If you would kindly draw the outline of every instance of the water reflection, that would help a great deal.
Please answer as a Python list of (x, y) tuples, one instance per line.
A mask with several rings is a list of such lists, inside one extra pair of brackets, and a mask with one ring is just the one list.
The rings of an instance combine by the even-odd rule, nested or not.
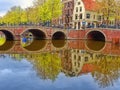
[(14, 41), (7, 41), (2, 45), (0, 47), (0, 51), (6, 51), (12, 48), (14, 44)]
[(0, 31), (0, 46), (4, 45), (5, 41), (6, 43), (6, 38), (4, 34), (2, 34), (4, 33)]
[[(80, 90), (81, 87), (82, 89), (83, 90), (98, 90), (101, 88), (104, 90), (105, 87), (112, 87), (109, 89), (113, 90), (115, 89), (110, 89), (115, 86), (115, 82), (118, 88), (119, 83), (116, 82), (119, 81), (120, 77), (120, 55), (116, 54), (107, 53), (103, 53), (102, 51), (98, 53), (96, 52), (92, 52), (85, 48), (85, 44), (87, 44), (83, 41), (77, 40), (79, 41), (73, 40), (65, 43), (69, 43), (67, 47), (61, 50), (50, 50), (46, 52), (46, 50), (41, 52), (27, 53), (23, 53), (21, 54), (17, 53), (5, 54), (7, 55), (2, 54), (0, 55), (0, 59), (2, 59), (4, 58), (6, 62), (9, 63), (10, 63), (10, 61), (8, 62), (6, 60), (11, 59), (12, 64), (5, 64), (6, 63), (1, 62), (1, 67), (5, 66), (11, 68), (8, 66), (11, 66), (12, 67), (14, 63), (16, 65), (15, 70), (19, 68), (25, 71), (27, 71), (22, 74), (24, 78), (25, 74), (26, 76), (26, 72), (28, 73), (26, 77), (26, 81), (32, 82), (35, 80), (39, 81), (39, 83), (43, 85), (43, 83), (46, 87), (48, 86), (50, 90), (59, 90), (59, 88), (54, 88), (56, 87), (56, 83), (58, 83), (58, 87), (59, 85), (62, 90)], [(42, 86), (41, 85), (42, 88), (35, 89), (37, 90), (41, 89), (42, 90), (47, 90), (48, 88), (46, 89)], [(34, 83), (32, 83), (33, 86), (38, 85), (38, 82)], [(22, 90), (21, 88), (22, 88), (26, 87), (26, 85), (22, 86), (24, 87), (20, 87), (20, 89), (18, 90)], [(28, 83), (27, 86), (32, 87), (31, 86), (31, 84), (27, 82)], [(64, 88), (64, 85), (68, 85), (67, 88), (68, 89)], [(44, 42), (41, 42), (41, 44), (38, 42), (38, 46), (40, 45)], [(114, 44), (106, 44), (112, 46)], [(24, 66), (24, 64), (26, 64), (29, 66)], [(34, 74), (34, 75), (30, 73), (29, 72), (35, 73)], [(29, 78), (27, 77), (35, 77), (33, 78)], [(51, 44), (49, 42), (49, 45), (45, 45), (48, 46)], [(17, 64), (12, 62), (17, 62)], [(62, 83), (64, 84), (62, 88)], [(29, 90), (34, 90), (33, 88)], [(32, 45), (31, 48), (33, 48)], [(84, 77), (84, 79), (81, 78)], [(17, 78), (14, 79), (17, 80)], [(101, 44), (100, 47), (102, 46)], [(29, 67), (31, 68), (26, 68)], [(69, 83), (71, 82), (72, 84)], [(18, 63), (19, 61), (19, 65)], [(0, 77), (1, 79), (1, 75)], [(51, 80), (51, 84), (50, 82)], [(97, 86), (96, 84), (97, 82)], [(49, 85), (50, 83), (50, 87)], [(74, 84), (74, 88), (73, 86)]]
[(26, 50), (31, 51), (37, 51), (43, 49), (46, 45), (47, 41), (45, 40), (32, 40), (34, 41), (30, 44), (24, 47)]
[(17, 59), (15, 60), (20, 60), (20, 58), (25, 58), (34, 65), (34, 69), (38, 72), (37, 73), (41, 78), (42, 79), (49, 79), (53, 81), (55, 81), (56, 80), (58, 75), (62, 72), (67, 76), (69, 77), (73, 77), (80, 76), (85, 74), (90, 73), (91, 75), (95, 80), (98, 84), (98, 85), (102, 87), (106, 87), (112, 85), (120, 76), (119, 77), (120, 71), (120, 57), (118, 56), (105, 55), (96, 53), (92, 53), (88, 51), (81, 52), (81, 50), (74, 49), (70, 49), (68, 50), (63, 50), (58, 52), (57, 50), (56, 52), (40, 53), (26, 54), (16, 54), (18, 55), (11, 54), (10, 57)]
[(53, 46), (57, 48), (61, 48), (64, 47), (67, 41), (65, 40), (52, 40), (52, 42)]
[(87, 40), (86, 41), (86, 46), (89, 50), (98, 51), (102, 50), (105, 46), (105, 42), (99, 41)]

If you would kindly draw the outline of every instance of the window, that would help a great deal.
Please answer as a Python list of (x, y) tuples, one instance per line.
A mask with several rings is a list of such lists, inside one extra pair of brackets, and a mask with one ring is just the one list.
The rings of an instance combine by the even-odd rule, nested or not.
[(80, 7), (80, 12), (82, 12), (82, 7)]
[(93, 18), (94, 19), (97, 17), (94, 15)]
[(82, 12), (79, 17), (81, 20), (82, 18)]
[(70, 7), (70, 3), (68, 1), (68, 7)]
[(70, 17), (70, 21), (72, 22), (72, 17)]
[(78, 7), (76, 7), (76, 12), (78, 12)]
[(101, 21), (102, 17), (100, 16), (98, 16), (98, 20)]
[(78, 15), (76, 13), (75, 18), (76, 19), (78, 19)]
[(86, 14), (86, 18), (89, 19), (90, 19), (90, 14), (88, 14), (90, 13)]

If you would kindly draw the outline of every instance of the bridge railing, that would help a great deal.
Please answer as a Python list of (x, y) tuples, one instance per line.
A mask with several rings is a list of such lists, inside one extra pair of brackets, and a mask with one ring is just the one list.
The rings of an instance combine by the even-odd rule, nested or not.
[[(3, 28), (40, 28), (44, 30), (44, 29), (48, 29), (59, 30), (64, 30), (68, 31), (73, 30), (77, 30), (73, 28), (66, 28), (53, 26), (49, 26), (35, 25), (17, 25), (13, 26), (9, 25), (10, 26), (6, 25), (2, 25), (4, 26), (0, 26), (1, 30)], [(77, 29), (80, 30), (95, 29), (99, 29), (102, 30), (106, 29), (111, 30), (120, 30), (120, 27), (116, 28), (108, 27), (96, 27), (88, 28), (90, 27), (86, 27), (83, 29)]]

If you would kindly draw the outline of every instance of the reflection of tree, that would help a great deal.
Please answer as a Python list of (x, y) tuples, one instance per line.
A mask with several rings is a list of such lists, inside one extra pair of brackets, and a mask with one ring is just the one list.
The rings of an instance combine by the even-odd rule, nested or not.
[(31, 54), (31, 56), (27, 59), (32, 61), (31, 62), (35, 65), (34, 66), (37, 71), (38, 75), (40, 75), (42, 79), (50, 79), (54, 81), (59, 73), (61, 69), (61, 61), (59, 57), (58, 58), (58, 54), (55, 54), (51, 53), (53, 54), (49, 53), (41, 53), (39, 54)]
[(24, 55), (22, 54), (10, 54), (10, 56), (13, 60), (17, 60), (21, 61), (24, 57)]
[(112, 83), (117, 80), (119, 77), (120, 71), (119, 73), (120, 67), (120, 58), (112, 56), (103, 56), (99, 58), (101, 59), (95, 62), (94, 63), (96, 67), (97, 65), (97, 67), (93, 73), (92, 74), (94, 78), (98, 83), (100, 86), (101, 87), (106, 87), (114, 84)]
[(62, 58), (61, 62), (62, 68), (62, 72), (64, 72), (66, 76), (70, 76), (71, 77), (75, 76), (73, 72), (72, 71), (72, 64), (71, 55), (71, 51), (69, 50), (65, 50), (64, 49)]

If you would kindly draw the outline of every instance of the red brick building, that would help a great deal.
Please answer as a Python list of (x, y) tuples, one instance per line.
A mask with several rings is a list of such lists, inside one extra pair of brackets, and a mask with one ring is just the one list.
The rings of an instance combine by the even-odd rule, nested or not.
[(72, 28), (72, 20), (74, 7), (74, 0), (62, 0), (64, 6), (63, 7), (62, 20), (62, 21), (64, 28)]

